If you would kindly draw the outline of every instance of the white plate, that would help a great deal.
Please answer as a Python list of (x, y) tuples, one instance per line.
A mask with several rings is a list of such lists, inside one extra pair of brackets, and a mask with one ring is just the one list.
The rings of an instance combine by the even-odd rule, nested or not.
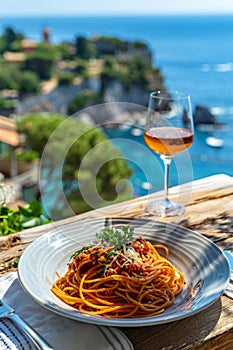
[(141, 219), (115, 219), (111, 222), (115, 225), (124, 225), (129, 224), (134, 227), (135, 237), (141, 235), (145, 238), (157, 243), (165, 244), (170, 250), (170, 259), (175, 266), (184, 273), (186, 284), (184, 291), (177, 297), (175, 303), (160, 315), (141, 318), (130, 318), (112, 319), (101, 316), (95, 316), (82, 313), (64, 303), (51, 292), (51, 288), (56, 278), (55, 273), (64, 274), (71, 254), (78, 250), (81, 246), (89, 244), (93, 241), (97, 232), (105, 226), (105, 219), (81, 221), (63, 226), (45, 234), (29, 245), (20, 258), (18, 269), (19, 277), (21, 284), (34, 300), (50, 310), (67, 317), (84, 322), (108, 326), (131, 327), (160, 324), (181, 319), (197, 313), (207, 307), (222, 295), (230, 276), (230, 270), (229, 265), (223, 253), (216, 245), (206, 238), (195, 232), (179, 226)]

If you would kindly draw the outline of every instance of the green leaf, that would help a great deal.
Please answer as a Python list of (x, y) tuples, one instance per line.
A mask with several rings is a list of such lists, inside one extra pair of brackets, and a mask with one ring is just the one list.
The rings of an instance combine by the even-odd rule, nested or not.
[(36, 226), (40, 225), (40, 219), (38, 218), (30, 218), (32, 219), (25, 221), (27, 222), (22, 223), (22, 227), (26, 229), (27, 228), (35, 227)]
[(43, 215), (42, 209), (40, 204), (37, 200), (33, 200), (32, 202), (24, 207), (20, 206), (16, 209), (12, 209), (6, 206), (0, 207), (0, 236), (4, 236), (13, 233), (21, 231), (21, 230), (37, 226), (51, 222), (48, 218)]
[(41, 215), (40, 218), (40, 225), (46, 224), (51, 222), (52, 221), (43, 215)]
[(122, 249), (125, 244), (133, 240), (133, 228), (132, 228), (128, 226), (123, 226), (119, 229), (117, 229), (113, 227), (107, 227), (103, 229), (98, 233), (96, 235), (97, 239), (101, 241), (101, 244), (105, 242), (116, 247), (116, 249)]
[(30, 207), (33, 215), (37, 217), (38, 217), (43, 214), (42, 207), (40, 203), (40, 202), (35, 199), (33, 199), (30, 204)]
[(8, 213), (13, 212), (13, 210), (6, 206), (0, 206), (0, 215), (3, 216), (8, 215)]
[(18, 209), (20, 213), (21, 214), (26, 217), (31, 217), (32, 213), (32, 211), (29, 205), (27, 205), (23, 207), (21, 206), (19, 206)]

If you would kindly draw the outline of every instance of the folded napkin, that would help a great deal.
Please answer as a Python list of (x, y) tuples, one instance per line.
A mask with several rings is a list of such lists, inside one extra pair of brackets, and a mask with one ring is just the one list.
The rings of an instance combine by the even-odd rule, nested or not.
[[(0, 298), (10, 305), (20, 317), (21, 317), (49, 342), (52, 347), (56, 350), (130, 350), (134, 349), (132, 345), (125, 335), (119, 330), (113, 327), (106, 327), (84, 323), (69, 319), (54, 313), (46, 309), (35, 302), (25, 293), (20, 284), (17, 277), (17, 273), (13, 272), (0, 278)], [(35, 350), (36, 348), (29, 338), (8, 319), (0, 319), (0, 350)]]
[(225, 295), (233, 299), (233, 256), (230, 251), (226, 251), (225, 249), (224, 253), (226, 257), (228, 260), (230, 267), (231, 271), (230, 278), (229, 282), (224, 292)]
[(225, 295), (232, 299), (233, 299), (233, 271), (231, 271), (231, 275), (230, 280), (224, 292)]

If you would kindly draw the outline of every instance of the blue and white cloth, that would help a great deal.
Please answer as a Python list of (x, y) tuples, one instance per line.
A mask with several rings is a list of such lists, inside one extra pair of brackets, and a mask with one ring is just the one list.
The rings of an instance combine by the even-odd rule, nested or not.
[[(15, 311), (22, 318), (40, 334), (42, 335), (55, 350), (133, 350), (133, 346), (124, 334), (116, 328), (110, 327), (106, 327), (79, 322), (56, 314), (46, 309), (35, 302), (25, 293), (20, 284), (17, 277), (17, 273), (13, 272), (0, 278), (0, 298), (10, 305)], [(0, 350), (35, 350), (36, 348), (29, 338), (15, 325), (9, 319), (0, 319)]]

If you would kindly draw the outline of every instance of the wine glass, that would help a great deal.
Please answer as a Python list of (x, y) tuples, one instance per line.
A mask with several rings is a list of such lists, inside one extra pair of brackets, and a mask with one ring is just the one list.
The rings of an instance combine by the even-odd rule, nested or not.
[(159, 154), (164, 164), (164, 200), (156, 202), (152, 202), (147, 205), (146, 211), (151, 214), (165, 217), (168, 216), (182, 215), (185, 211), (185, 207), (179, 203), (171, 202), (168, 197), (168, 192), (170, 173), (170, 167), (174, 156), (190, 147), (192, 145), (194, 138), (194, 129), (192, 113), (190, 95), (178, 92), (173, 93), (157, 91), (150, 94), (145, 126), (144, 139), (147, 146), (157, 154)]

